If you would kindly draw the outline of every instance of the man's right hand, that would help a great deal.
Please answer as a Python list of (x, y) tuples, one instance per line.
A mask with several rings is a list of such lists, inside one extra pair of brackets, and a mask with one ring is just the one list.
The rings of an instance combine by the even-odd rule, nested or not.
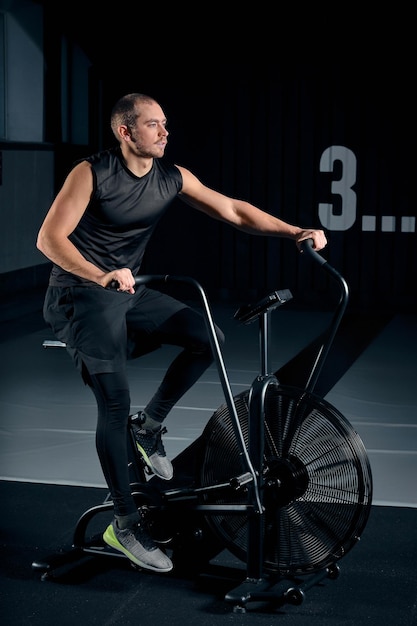
[(126, 292), (133, 294), (135, 293), (135, 280), (131, 271), (129, 268), (124, 268), (112, 271), (104, 275), (102, 281), (101, 279), (100, 284), (106, 288), (110, 286), (112, 282), (117, 283), (117, 291), (121, 291)]

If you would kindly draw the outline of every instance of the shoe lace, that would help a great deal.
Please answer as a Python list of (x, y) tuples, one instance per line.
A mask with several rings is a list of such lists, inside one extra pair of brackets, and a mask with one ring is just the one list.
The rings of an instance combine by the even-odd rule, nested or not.
[(134, 535), (136, 540), (142, 545), (145, 550), (151, 551), (157, 548), (147, 529), (140, 522), (134, 530)]
[(151, 536), (150, 528), (151, 524), (146, 510), (140, 509), (139, 512), (139, 516), (140, 518), (134, 530), (134, 535), (137, 540), (142, 544), (145, 549), (149, 551), (155, 549), (155, 544)]

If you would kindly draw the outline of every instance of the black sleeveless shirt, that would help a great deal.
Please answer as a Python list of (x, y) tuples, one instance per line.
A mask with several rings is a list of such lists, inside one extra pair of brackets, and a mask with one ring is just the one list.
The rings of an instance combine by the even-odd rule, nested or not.
[[(138, 274), (147, 244), (158, 222), (182, 188), (182, 176), (177, 167), (160, 159), (154, 159), (151, 170), (142, 177), (135, 176), (125, 165), (119, 147), (95, 154), (85, 159), (91, 164), (94, 182), (93, 195), (79, 223), (69, 238), (85, 258), (106, 272), (125, 267), (130, 268), (134, 276)], [(50, 280), (51, 286), (67, 286), (79, 284), (86, 284), (90, 282), (53, 265)]]

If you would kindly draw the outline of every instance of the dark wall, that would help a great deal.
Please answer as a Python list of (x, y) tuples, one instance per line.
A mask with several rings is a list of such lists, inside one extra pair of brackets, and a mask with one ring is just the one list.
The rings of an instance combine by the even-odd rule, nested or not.
[[(207, 4), (184, 25), (177, 15), (136, 12), (130, 3), (123, 27), (115, 27), (115, 19), (92, 31), (88, 20), (77, 20), (73, 2), (66, 28), (84, 45), (93, 62), (91, 81), (92, 102), (100, 102), (103, 119), (107, 120), (114, 100), (129, 91), (145, 91), (159, 100), (167, 115), (171, 134), (166, 157), (192, 170), (209, 185), (230, 195), (244, 198), (292, 223), (326, 228), (330, 244), (323, 255), (344, 275), (351, 289), (351, 306), (369, 309), (417, 310), (417, 301), (413, 285), (417, 277), (416, 248), (416, 140), (414, 76), (411, 40), (407, 38), (407, 16), (378, 15), (378, 30), (373, 19), (366, 23), (362, 15), (331, 15), (317, 8), (289, 17), (269, 13), (260, 5), (226, 22), (222, 10)], [(301, 302), (319, 304), (327, 289), (327, 281), (310, 271), (296, 253), (293, 242), (250, 237), (219, 224), (177, 202), (161, 224), (146, 256), (145, 270), (166, 273), (191, 273), (214, 292), (226, 295), (262, 293), (269, 288), (291, 287)], [(350, 163), (336, 158), (326, 172), (321, 160), (326, 151), (340, 146)], [(92, 110), (92, 136), (102, 137), (103, 148), (114, 142), (107, 127), (93, 131), (96, 118)], [(331, 204), (332, 224), (322, 222), (319, 203)]]

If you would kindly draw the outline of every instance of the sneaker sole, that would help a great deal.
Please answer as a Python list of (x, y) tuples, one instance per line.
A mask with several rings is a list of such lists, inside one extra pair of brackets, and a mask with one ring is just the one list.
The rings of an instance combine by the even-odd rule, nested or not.
[(172, 570), (173, 566), (166, 568), (159, 568), (151, 565), (140, 560), (123, 547), (117, 539), (114, 533), (114, 530), (111, 524), (110, 524), (105, 531), (103, 535), (103, 539), (106, 544), (118, 551), (123, 553), (127, 558), (137, 565), (144, 568), (157, 572), (168, 572)]
[(145, 451), (140, 445), (137, 441), (136, 445), (139, 452), (143, 458), (147, 466), (155, 475), (156, 476), (164, 480), (171, 480), (173, 476), (173, 474), (172, 473), (169, 477), (161, 474), (156, 471), (155, 468), (147, 455)]

